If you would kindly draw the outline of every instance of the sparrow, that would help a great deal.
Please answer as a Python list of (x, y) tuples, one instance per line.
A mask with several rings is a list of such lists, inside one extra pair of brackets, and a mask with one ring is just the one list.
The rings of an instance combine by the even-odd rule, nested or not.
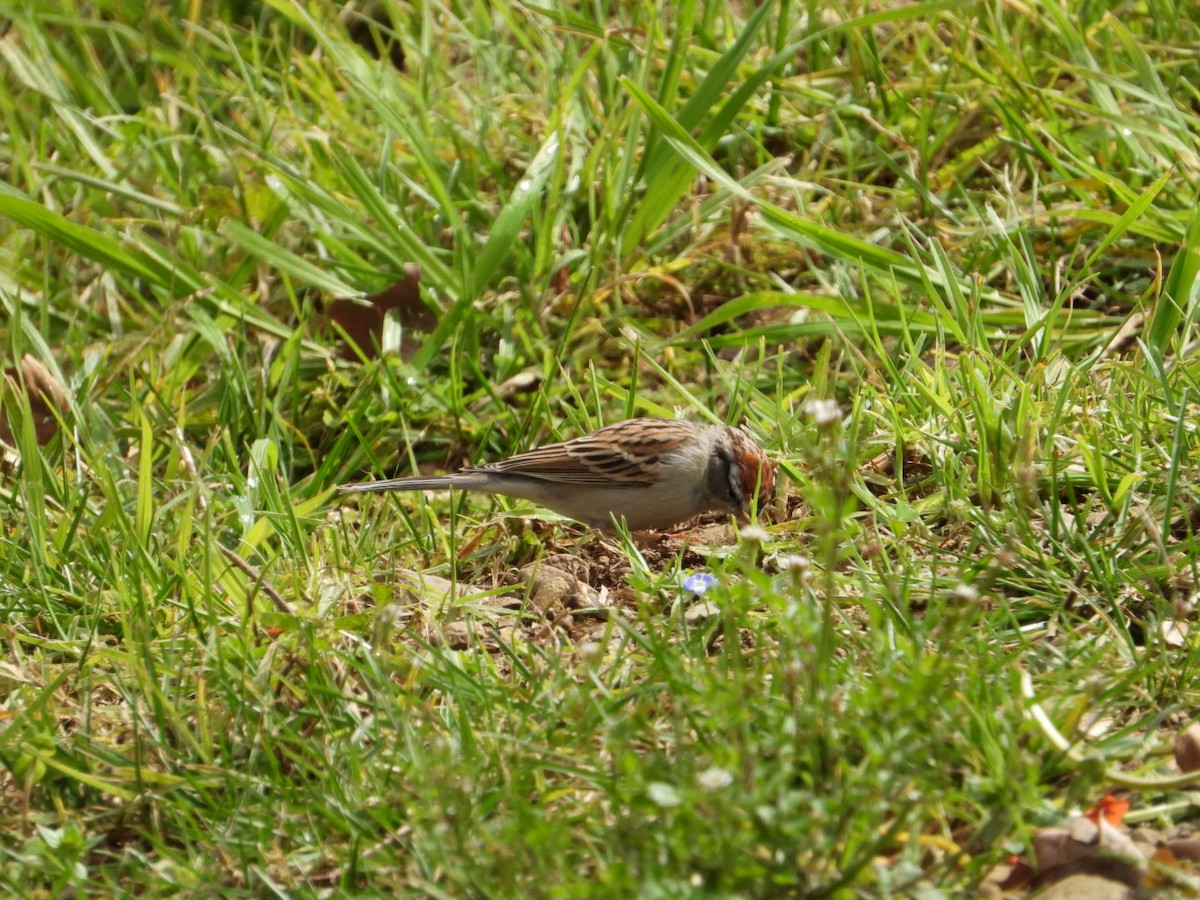
[(708, 511), (730, 512), (745, 520), (752, 497), (770, 498), (774, 493), (775, 467), (760, 446), (742, 431), (723, 425), (698, 424), (684, 420), (646, 417), (618, 422), (572, 440), (543, 446), (498, 462), (464, 467), (457, 473), (439, 476), (416, 476), (338, 486), (339, 494), (393, 491), (462, 489), (525, 499), (590, 526), (611, 532), (614, 521), (622, 520), (630, 531), (660, 531)]

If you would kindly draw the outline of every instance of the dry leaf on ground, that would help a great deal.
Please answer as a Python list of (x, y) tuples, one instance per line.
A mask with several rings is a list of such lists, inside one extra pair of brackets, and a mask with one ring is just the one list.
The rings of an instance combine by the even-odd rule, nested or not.
[[(390, 312), (397, 316), (402, 329), (400, 352), (401, 357), (407, 359), (418, 350), (422, 342), (413, 336), (413, 332), (430, 332), (437, 325), (437, 316), (423, 301), (420, 291), (421, 268), (413, 262), (405, 265), (404, 277), (387, 288), (362, 300), (336, 299), (328, 304), (327, 316), (345, 331), (348, 338), (369, 358), (377, 356), (381, 346), (385, 316)], [(343, 357), (356, 358), (353, 346), (347, 344), (343, 349)]]
[[(69, 412), (70, 404), (66, 391), (49, 369), (31, 355), (26, 354), (22, 357), (19, 374), (16, 367), (10, 367), (4, 374), (0, 401), (8, 391), (23, 391), (27, 394), (37, 443), (41, 445), (47, 443), (58, 432), (58, 419), (55, 413), (63, 417)], [(14, 434), (6, 412), (0, 408), (0, 442), (15, 444)]]

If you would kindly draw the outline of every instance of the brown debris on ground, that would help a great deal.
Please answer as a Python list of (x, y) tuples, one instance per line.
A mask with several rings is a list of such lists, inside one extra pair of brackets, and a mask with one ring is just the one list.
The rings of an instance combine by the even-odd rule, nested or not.
[(400, 351), (401, 358), (409, 359), (422, 344), (412, 333), (428, 333), (436, 327), (437, 315), (425, 304), (420, 291), (421, 268), (413, 262), (404, 266), (404, 276), (385, 289), (361, 300), (341, 298), (330, 300), (326, 309), (327, 319), (341, 327), (347, 339), (342, 348), (342, 357), (349, 359), (357, 358), (356, 346), (368, 359), (376, 356), (381, 347), (385, 317), (390, 313), (396, 316), (402, 328)]
[[(21, 359), (19, 371), (15, 366), (6, 369), (0, 382), (0, 403), (3, 403), (4, 395), (10, 392), (23, 394), (27, 397), (36, 441), (40, 445), (47, 444), (59, 431), (59, 418), (68, 415), (70, 404), (66, 391), (51, 371), (33, 356), (26, 354)], [(17, 423), (10, 423), (6, 411), (0, 408), (0, 443), (15, 444), (14, 427)]]
[[(481, 650), (491, 655), (499, 669), (509, 668), (508, 654), (520, 643), (560, 651), (571, 645), (586, 655), (589, 647), (603, 642), (612, 627), (611, 619), (618, 614), (625, 622), (637, 622), (645, 615), (646, 598), (627, 585), (632, 568), (623, 547), (595, 531), (531, 520), (525, 523), (537, 533), (538, 556), (525, 562), (508, 560), (512, 568), (475, 573), (472, 581), (453, 581), (431, 574), (406, 571), (379, 577), (395, 585), (394, 600), (380, 611), (380, 620), (396, 640), (412, 639), (458, 651)], [(728, 554), (739, 536), (727, 519), (711, 517), (669, 533), (637, 533), (633, 539), (645, 565), (656, 572), (677, 565), (686, 570), (704, 570), (715, 556)], [(721, 612), (717, 606), (701, 596), (690, 595), (680, 586), (684, 601), (679, 613), (688, 628), (703, 627)]]

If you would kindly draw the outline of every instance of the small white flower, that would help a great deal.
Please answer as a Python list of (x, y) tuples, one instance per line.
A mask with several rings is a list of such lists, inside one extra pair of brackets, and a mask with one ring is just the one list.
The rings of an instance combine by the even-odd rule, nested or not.
[(973, 603), (979, 599), (979, 593), (977, 589), (971, 585), (964, 583), (959, 583), (955, 588), (953, 592), (954, 599), (968, 603)]
[(664, 808), (672, 808), (681, 805), (683, 801), (677, 790), (672, 785), (662, 782), (652, 782), (647, 787), (647, 792), (651, 800), (657, 805)]
[(843, 415), (836, 401), (831, 399), (814, 399), (808, 401), (804, 407), (805, 413), (812, 417), (817, 427), (825, 427), (835, 424), (841, 420)]
[(723, 789), (733, 784), (734, 776), (728, 770), (715, 766), (707, 769), (697, 774), (696, 779), (698, 785), (705, 790), (714, 791)]
[(798, 554), (782, 555), (777, 562), (780, 570), (797, 576), (805, 574), (811, 566), (811, 561), (807, 556)]
[(740, 535), (742, 540), (746, 543), (763, 544), (768, 542), (770, 537), (766, 530), (759, 526), (755, 525), (749, 525), (741, 529)]
[(594, 664), (600, 661), (603, 656), (603, 648), (601, 644), (595, 641), (586, 641), (580, 645), (578, 652), (580, 660), (586, 664)]

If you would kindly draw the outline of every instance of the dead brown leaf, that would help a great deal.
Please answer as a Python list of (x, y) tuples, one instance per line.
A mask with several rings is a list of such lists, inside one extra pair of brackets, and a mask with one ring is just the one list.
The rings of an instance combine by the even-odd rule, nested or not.
[(1176, 736), (1173, 747), (1175, 761), (1181, 772), (1185, 773), (1200, 770), (1200, 722), (1196, 722)]
[(329, 319), (343, 328), (350, 342), (343, 348), (342, 355), (346, 358), (356, 358), (354, 344), (370, 359), (378, 355), (381, 343), (385, 316), (391, 311), (398, 317), (402, 330), (400, 353), (402, 358), (407, 359), (413, 356), (422, 343), (413, 336), (413, 332), (430, 332), (437, 325), (437, 317), (423, 301), (420, 292), (420, 267), (414, 263), (407, 263), (404, 277), (384, 290), (360, 300), (336, 299), (330, 302), (326, 311)]
[[(19, 373), (15, 366), (5, 371), (0, 399), (9, 391), (26, 393), (31, 412), (37, 444), (43, 445), (53, 438), (58, 430), (58, 419), (54, 413), (65, 417), (70, 407), (67, 393), (56, 377), (40, 362), (28, 353), (22, 357)], [(0, 442), (15, 444), (12, 428), (5, 413), (0, 409)]]

